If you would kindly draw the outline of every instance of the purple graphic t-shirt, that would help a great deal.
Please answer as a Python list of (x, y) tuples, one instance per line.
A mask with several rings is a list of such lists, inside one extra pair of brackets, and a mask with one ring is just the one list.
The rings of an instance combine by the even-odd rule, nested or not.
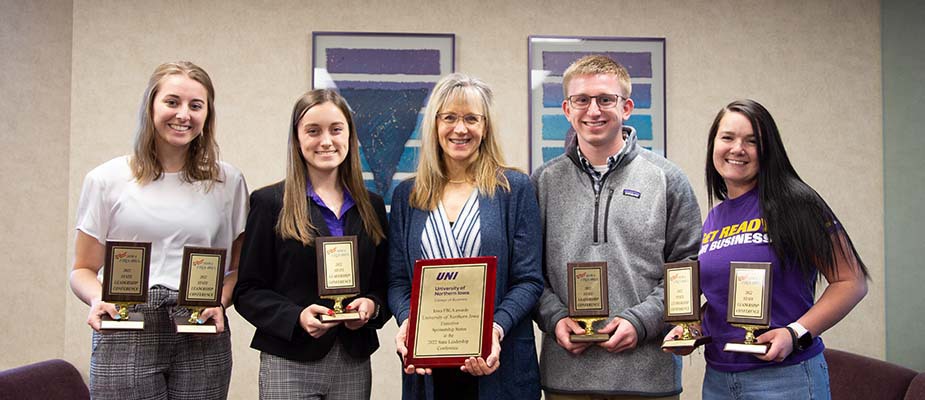
[(771, 278), (773, 282), (771, 295), (770, 328), (784, 327), (790, 323), (798, 320), (814, 303), (814, 282), (807, 282), (799, 268), (793, 265), (782, 267), (781, 262), (770, 246), (759, 204), (757, 187), (741, 196), (724, 201), (709, 212), (703, 227), (702, 245), (699, 253), (701, 289), (708, 302), (703, 317), (703, 330), (712, 337), (712, 343), (705, 346), (705, 358), (708, 365), (715, 370), (726, 372), (738, 372), (776, 365), (793, 365), (813, 357), (823, 351), (824, 347), (821, 338), (815, 338), (813, 345), (802, 352), (794, 352), (781, 363), (763, 361), (749, 354), (722, 351), (726, 342), (743, 342), (745, 330), (726, 323), (730, 262), (772, 262)]

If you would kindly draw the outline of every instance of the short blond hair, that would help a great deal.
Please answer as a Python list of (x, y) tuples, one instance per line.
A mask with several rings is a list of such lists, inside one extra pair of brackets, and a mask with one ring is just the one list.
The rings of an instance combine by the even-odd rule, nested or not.
[(625, 93), (623, 95), (628, 98), (631, 96), (632, 88), (631, 80), (628, 72), (624, 66), (609, 57), (602, 55), (587, 55), (573, 62), (565, 71), (563, 75), (562, 87), (564, 97), (568, 99), (568, 86), (572, 79), (577, 76), (608, 74), (616, 75)]

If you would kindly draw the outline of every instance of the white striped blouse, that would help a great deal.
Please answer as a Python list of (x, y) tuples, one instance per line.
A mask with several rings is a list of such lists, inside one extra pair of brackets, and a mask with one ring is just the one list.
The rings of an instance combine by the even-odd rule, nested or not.
[(460, 212), (456, 222), (451, 224), (441, 200), (436, 209), (429, 213), (422, 235), (422, 252), (425, 259), (448, 258), (475, 257), (479, 255), (481, 243), (478, 190), (474, 188)]

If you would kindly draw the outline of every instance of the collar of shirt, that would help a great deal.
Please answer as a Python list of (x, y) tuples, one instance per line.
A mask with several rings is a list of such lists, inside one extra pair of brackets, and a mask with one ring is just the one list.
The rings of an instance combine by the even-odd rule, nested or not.
[(612, 171), (627, 152), (627, 146), (625, 142), (628, 136), (627, 132), (623, 130), (622, 135), (624, 140), (624, 144), (618, 152), (612, 155), (607, 158), (607, 168), (605, 173), (602, 173), (596, 170), (592, 164), (584, 156), (581, 151), (580, 146), (576, 146), (579, 159), (583, 170), (593, 179), (595, 192), (599, 192), (603, 175), (607, 172)]
[(306, 195), (313, 200), (316, 204), (320, 206), (322, 214), (332, 236), (343, 236), (343, 221), (338, 217), (342, 217), (349, 209), (355, 205), (354, 200), (345, 187), (343, 190), (343, 195), (344, 199), (343, 204), (339, 213), (331, 209), (325, 204), (323, 200), (314, 190), (310, 182), (307, 182)]

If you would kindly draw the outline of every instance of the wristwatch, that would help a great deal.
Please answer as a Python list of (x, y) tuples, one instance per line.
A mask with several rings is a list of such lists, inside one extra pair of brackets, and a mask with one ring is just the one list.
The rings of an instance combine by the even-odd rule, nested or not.
[(813, 345), (813, 338), (811, 334), (807, 329), (797, 322), (794, 322), (786, 326), (791, 336), (793, 344), (793, 351), (798, 352), (803, 351)]

